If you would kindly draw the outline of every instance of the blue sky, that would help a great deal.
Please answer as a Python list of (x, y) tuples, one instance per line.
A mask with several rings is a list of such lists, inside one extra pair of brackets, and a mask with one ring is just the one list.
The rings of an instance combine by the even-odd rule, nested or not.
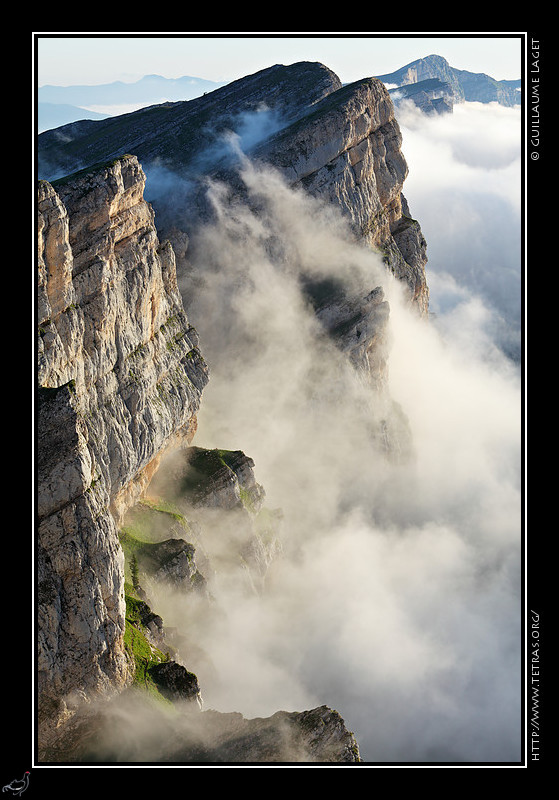
[(454, 67), (475, 72), (485, 72), (498, 80), (521, 78), (522, 33), (491, 33), (397, 34), (340, 33), (302, 34), (267, 32), (263, 34), (224, 33), (176, 34), (65, 34), (34, 32), (37, 42), (37, 85), (66, 85), (107, 83), (118, 80), (132, 82), (147, 74), (157, 74), (171, 79), (186, 75), (221, 82), (228, 82), (277, 63), (288, 64), (302, 60), (319, 61), (327, 65), (345, 82), (392, 71), (416, 59), (432, 54), (442, 55)]

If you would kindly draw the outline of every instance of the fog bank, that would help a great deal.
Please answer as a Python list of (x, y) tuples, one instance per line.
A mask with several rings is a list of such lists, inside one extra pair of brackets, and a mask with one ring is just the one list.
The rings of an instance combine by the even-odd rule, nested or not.
[[(283, 554), (270, 569), (262, 595), (250, 595), (226, 576), (218, 576), (212, 588), (220, 615), (195, 617), (168, 597), (156, 608), (171, 625), (182, 626), (207, 654), (213, 668), (198, 673), (206, 706), (251, 717), (330, 704), (356, 734), (365, 762), (459, 762), (514, 761), (520, 758), (520, 388), (516, 372), (502, 352), (500, 316), (509, 324), (507, 300), (498, 294), (499, 268), (494, 260), (487, 295), (437, 253), (452, 242), (471, 264), (483, 255), (468, 232), (470, 219), (454, 210), (459, 238), (446, 237), (419, 202), (418, 150), (435, 144), (418, 135), (404, 140), (404, 151), (411, 166), (407, 197), (435, 255), (435, 300), (440, 306), (436, 325), (416, 318), (402, 296), (401, 287), (385, 274), (378, 256), (352, 243), (335, 212), (286, 187), (276, 175), (245, 165), (243, 176), (257, 213), (232, 202), (223, 186), (211, 187), (216, 221), (192, 238), (193, 272), (200, 277), (188, 316), (198, 330), (211, 377), (202, 402), (196, 445), (242, 450), (255, 460), (256, 479), (265, 486), (269, 506), (283, 508)], [(299, 279), (302, 272), (364, 278), (372, 289), (381, 284), (390, 303), (390, 392), (409, 418), (416, 457), (403, 465), (388, 461), (368, 435), (377, 415), (376, 399), (323, 334), (301, 293)], [(450, 187), (442, 170), (428, 199), (443, 205)], [(463, 149), (454, 165), (470, 176), (472, 154)], [(466, 185), (466, 199), (483, 199), (483, 192)], [(516, 274), (503, 288), (514, 299)], [(502, 198), (509, 212), (517, 212), (512, 196)], [(444, 285), (451, 290), (452, 302), (444, 305)], [(183, 288), (190, 300), (193, 287), (187, 282)]]

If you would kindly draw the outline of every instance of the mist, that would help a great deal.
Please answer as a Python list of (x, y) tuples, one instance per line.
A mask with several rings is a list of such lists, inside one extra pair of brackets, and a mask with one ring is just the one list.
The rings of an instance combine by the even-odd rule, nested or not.
[[(403, 149), (411, 171), (404, 192), (426, 236), (435, 266), (427, 272), (436, 311), (434, 321), (420, 320), (407, 304), (400, 285), (386, 273), (378, 256), (353, 241), (337, 211), (287, 187), (275, 173), (242, 161), (241, 173), (251, 204), (238, 204), (218, 182), (208, 188), (215, 221), (192, 234), (189, 256), (196, 287), (185, 277), (182, 289), (191, 322), (198, 330), (210, 373), (199, 416), (195, 445), (242, 450), (254, 460), (256, 479), (265, 487), (268, 507), (283, 509), (282, 553), (270, 567), (262, 592), (252, 593), (230, 575), (217, 573), (211, 584), (218, 614), (207, 614), (166, 592), (157, 598), (156, 610), (206, 653), (196, 668), (206, 708), (240, 712), (247, 717), (268, 716), (278, 710), (302, 710), (325, 704), (338, 710), (356, 736), (365, 762), (515, 762), (521, 758), (521, 433), (519, 373), (506, 351), (518, 345), (518, 267), (514, 262), (515, 246), (500, 251), (497, 243), (516, 239), (518, 226), (502, 230), (495, 221), (519, 219), (514, 136), (509, 152), (497, 147), (498, 165), (489, 167), (488, 154), (471, 147), (469, 139), (451, 141), (452, 134), (410, 114)], [(401, 462), (388, 459), (371, 432), (384, 414), (385, 397), (375, 393), (324, 334), (301, 291), (301, 275), (337, 276), (353, 286), (382, 287), (390, 306), (389, 393), (407, 415), (412, 435), (414, 458)], [(484, 252), (482, 229), (490, 216), (495, 242)], [(445, 204), (450, 217), (436, 218)], [(484, 210), (486, 200), (498, 214)]]

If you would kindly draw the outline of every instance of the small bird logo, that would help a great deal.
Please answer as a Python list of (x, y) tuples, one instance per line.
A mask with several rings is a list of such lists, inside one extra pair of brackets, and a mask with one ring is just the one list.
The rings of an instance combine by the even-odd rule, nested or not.
[(23, 776), (21, 780), (15, 780), (10, 783), (3, 786), (2, 791), (10, 791), (14, 796), (18, 796), (22, 794), (27, 788), (29, 784), (29, 771), (26, 771)]

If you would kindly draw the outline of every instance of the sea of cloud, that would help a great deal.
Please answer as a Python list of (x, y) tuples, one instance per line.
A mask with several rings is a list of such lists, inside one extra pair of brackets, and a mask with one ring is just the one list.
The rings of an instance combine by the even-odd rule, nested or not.
[[(208, 187), (213, 220), (191, 236), (188, 271), (181, 286), (191, 322), (198, 330), (211, 377), (204, 393), (195, 445), (242, 450), (254, 460), (256, 478), (265, 488), (268, 508), (282, 508), (282, 554), (271, 564), (262, 591), (251, 593), (235, 574), (219, 573), (212, 579), (213, 611), (167, 592), (154, 599), (157, 612), (197, 647), (196, 669), (206, 707), (257, 717), (326, 704), (338, 710), (359, 741), (362, 758), (370, 764), (516, 762), (521, 756), (521, 496), (521, 211), (519, 110), (470, 103), (456, 106), (452, 115), (427, 117), (411, 105), (398, 107), (409, 174), (403, 190), (429, 244), (427, 272), (433, 316), (427, 323), (411, 313), (399, 283), (387, 274), (377, 254), (354, 243), (337, 211), (287, 187), (278, 175), (240, 159), (248, 202), (236, 202), (220, 183)], [(413, 459), (401, 463), (387, 459), (369, 433), (378, 421), (378, 400), (324, 334), (301, 291), (300, 275), (334, 276), (383, 288), (390, 307), (389, 393), (406, 414), (413, 439)], [(247, 120), (237, 141), (253, 139)], [(153, 192), (160, 176), (151, 174)]]
[[(211, 377), (204, 394), (196, 445), (242, 450), (255, 460), (256, 479), (266, 488), (268, 505), (283, 508), (283, 554), (270, 568), (263, 593), (252, 594), (227, 576), (217, 576), (212, 588), (220, 614), (194, 616), (170, 597), (162, 598), (159, 613), (198, 643), (213, 668), (198, 673), (206, 706), (251, 717), (327, 704), (340, 712), (357, 737), (364, 761), (394, 763), (516, 762), (521, 756), (521, 391), (518, 359), (521, 340), (519, 111), (467, 103), (445, 117), (427, 118), (411, 106), (399, 110), (404, 152), (410, 171), (404, 191), (428, 241), (428, 279), (434, 316), (428, 324), (411, 313), (396, 282), (386, 275), (377, 256), (352, 242), (334, 211), (285, 186), (278, 176), (246, 164), (242, 175), (253, 206), (232, 202), (223, 186), (210, 188), (216, 220), (192, 239), (193, 272), (202, 277), (189, 313), (200, 334)], [(301, 293), (299, 276), (309, 274), (364, 276), (372, 288), (382, 285), (390, 305), (389, 390), (409, 418), (415, 457), (406, 464), (390, 463), (367, 436), (376, 403), (321, 331)]]
[(452, 114), (427, 117), (408, 101), (398, 106), (398, 117), (403, 135), (403, 149), (410, 168), (404, 191), (426, 237), (428, 245), (431, 310), (440, 316), (439, 327), (451, 325), (456, 336), (470, 318), (479, 335), (475, 337), (476, 345), (480, 343), (479, 334), (483, 331), (486, 335), (481, 344), (490, 353), (494, 345), (515, 361), (520, 361), (522, 344), (522, 260), (521, 107), (508, 108), (497, 104), (468, 103), (456, 104)]

